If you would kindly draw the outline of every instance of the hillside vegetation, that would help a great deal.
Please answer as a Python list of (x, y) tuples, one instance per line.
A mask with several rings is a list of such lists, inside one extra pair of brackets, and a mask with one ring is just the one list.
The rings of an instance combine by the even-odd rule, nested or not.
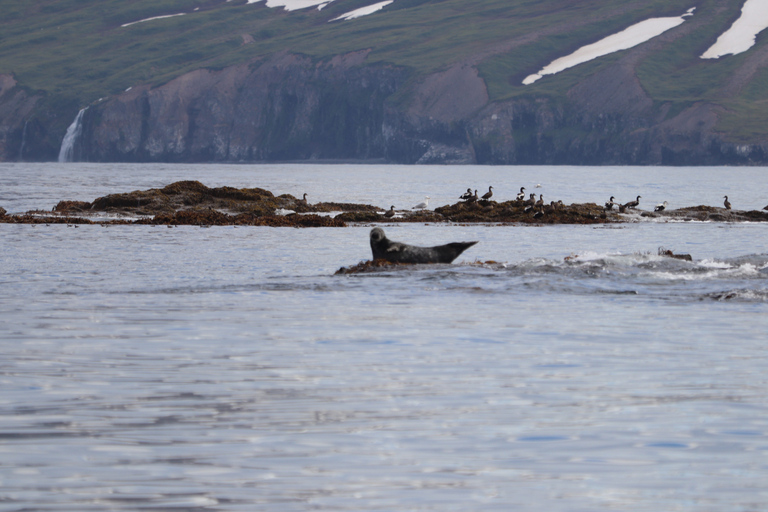
[[(143, 84), (158, 86), (194, 69), (216, 70), (243, 63), (257, 63), (281, 52), (303, 55), (319, 61), (358, 50), (371, 50), (364, 65), (388, 64), (408, 70), (410, 83), (462, 61), (478, 69), (492, 102), (521, 98), (545, 98), (554, 102), (564, 101), (573, 86), (623, 57), (621, 51), (523, 86), (522, 79), (555, 59), (649, 17), (678, 16), (695, 6), (695, 15), (687, 19), (673, 40), (662, 36), (646, 44), (647, 49), (633, 64), (643, 90), (670, 116), (701, 100), (723, 106), (717, 129), (726, 133), (729, 140), (747, 142), (766, 139), (768, 115), (768, 73), (765, 36), (748, 52), (715, 60), (698, 58), (739, 15), (742, 0), (668, 0), (472, 0), (398, 0), (377, 13), (349, 21), (328, 21), (359, 7), (371, 4), (373, 0), (335, 0), (322, 10), (311, 8), (293, 11), (267, 7), (264, 2), (202, 0), (3, 0), (0, 21), (0, 73), (13, 74), (19, 85), (31, 92), (44, 91), (46, 106), (67, 105), (69, 121), (78, 108)], [(410, 88), (402, 88), (391, 101), (407, 101)], [(180, 13), (188, 14), (121, 26), (153, 17)], [(63, 118), (57, 130), (63, 131)]]

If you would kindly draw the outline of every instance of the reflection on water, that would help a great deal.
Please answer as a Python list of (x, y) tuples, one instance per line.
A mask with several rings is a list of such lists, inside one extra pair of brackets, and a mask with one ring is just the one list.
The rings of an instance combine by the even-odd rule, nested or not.
[[(702, 510), (761, 510), (768, 506), (766, 343), (768, 258), (763, 225), (645, 224), (609, 228), (582, 226), (517, 227), (408, 225), (386, 227), (396, 240), (426, 245), (469, 239), (481, 241), (452, 264), (336, 277), (335, 270), (369, 258), (368, 225), (341, 229), (195, 228), (0, 225), (0, 384), (0, 502), (6, 510), (505, 510)], [(35, 190), (35, 177), (22, 174), (3, 194), (16, 197), (19, 190)], [(690, 263), (657, 255), (659, 246), (694, 256)], [(217, 184), (233, 184), (247, 170), (236, 166), (231, 177), (216, 173)], [(659, 189), (676, 189), (676, 181), (656, 183)], [(37, 198), (58, 197), (43, 186)], [(312, 176), (304, 175), (304, 187), (313, 188)], [(103, 194), (75, 193), (79, 199)], [(416, 200), (428, 190), (415, 189)]]

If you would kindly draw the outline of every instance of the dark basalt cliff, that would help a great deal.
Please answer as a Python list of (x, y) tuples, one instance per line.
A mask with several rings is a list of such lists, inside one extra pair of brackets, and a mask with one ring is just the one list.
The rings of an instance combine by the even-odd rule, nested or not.
[(403, 70), (384, 65), (362, 66), (367, 52), (359, 52), (318, 63), (308, 58), (284, 53), (262, 62), (232, 67), (220, 71), (196, 70), (157, 88), (137, 87), (117, 97), (89, 108), (83, 119), (82, 143), (77, 148), (76, 159), (92, 161), (164, 161), (168, 162), (301, 160), (316, 159), (380, 159), (385, 157), (386, 142), (383, 133), (385, 101), (402, 86), (406, 74)]
[[(401, 0), (351, 23), (333, 21), (361, 1), (330, 2), (325, 9), (275, 10), (261, 2), (209, 0), (183, 17), (155, 18), (173, 8), (153, 2), (84, 1), (57, 4), (56, 10), (20, 0), (13, 0), (0, 27), (0, 161), (48, 161), (57, 159), (69, 125), (77, 118), (82, 121), (67, 139), (65, 155), (77, 161), (164, 162), (373, 161), (413, 164), (768, 165), (768, 108), (765, 103), (768, 42), (761, 32), (749, 50), (717, 59), (702, 59), (703, 53), (740, 17), (744, 0), (703, 0), (694, 9), (682, 0), (642, 2), (596, 0), (523, 2), (485, 0), (469, 4), (462, 0)], [(674, 27), (633, 47), (602, 56), (525, 86), (522, 79), (561, 57), (656, 17), (674, 21)]]
[(157, 88), (138, 87), (88, 108), (83, 118), (83, 133), (75, 149), (75, 159), (85, 161), (237, 162), (327, 160), (375, 160), (399, 163), (444, 164), (707, 165), (768, 163), (768, 148), (764, 145), (739, 145), (727, 142), (715, 129), (720, 106), (699, 102), (674, 115), (646, 95), (630, 67), (620, 62), (572, 88), (566, 99), (530, 98), (489, 103), (485, 85), (474, 66), (460, 65), (411, 84), (408, 70), (382, 64), (366, 65), (367, 52), (358, 52), (322, 62), (291, 54), (282, 54), (265, 61), (228, 68), (220, 71), (196, 70)]

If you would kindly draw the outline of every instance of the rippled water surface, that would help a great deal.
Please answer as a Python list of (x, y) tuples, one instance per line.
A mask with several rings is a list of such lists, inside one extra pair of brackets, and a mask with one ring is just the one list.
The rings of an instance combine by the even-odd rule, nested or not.
[[(365, 274), (333, 275), (336, 270), (369, 258), (368, 226), (310, 229), (247, 227), (56, 226), (0, 225), (0, 510), (391, 511), (545, 510), (550, 511), (752, 511), (768, 509), (768, 225), (638, 222), (605, 226), (384, 225), (389, 238), (424, 246), (467, 239), (480, 241), (451, 265), (423, 266)], [(210, 186), (260, 187), (317, 201), (342, 201), (408, 208), (430, 195), (430, 207), (451, 203), (469, 186), (484, 191), (491, 184), (499, 200), (512, 198), (520, 186), (566, 202), (603, 202), (612, 195), (625, 202), (639, 194), (646, 209), (666, 199), (671, 207), (720, 204), (725, 193), (737, 209), (761, 209), (768, 201), (765, 169), (478, 167), (1, 164), (0, 205), (10, 212), (52, 208), (60, 199), (91, 200), (105, 194), (163, 186), (179, 179), (197, 179)], [(659, 247), (693, 255), (691, 263), (657, 256)]]

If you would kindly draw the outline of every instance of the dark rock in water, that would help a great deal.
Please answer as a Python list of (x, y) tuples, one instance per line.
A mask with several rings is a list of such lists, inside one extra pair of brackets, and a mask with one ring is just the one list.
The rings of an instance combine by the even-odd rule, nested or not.
[(393, 263), (383, 259), (376, 259), (374, 260), (361, 262), (353, 267), (341, 267), (337, 272), (336, 270), (335, 275), (365, 273), (389, 270), (404, 266), (403, 264), (397, 263)]
[(7, 212), (4, 208), (0, 207), (0, 217), (5, 216)]
[(692, 256), (689, 254), (677, 254), (673, 253), (673, 251), (662, 248), (659, 248), (658, 252), (659, 256), (663, 256), (686, 261), (692, 261)]
[(381, 228), (373, 228), (370, 233), (370, 243), (374, 260), (380, 259), (395, 263), (414, 263), (418, 264), (439, 263), (450, 263), (469, 247), (475, 245), (478, 241), (468, 242), (459, 242), (433, 247), (419, 247), (389, 240)]
[(91, 203), (84, 201), (60, 201), (52, 210), (60, 214), (68, 215), (72, 213), (88, 211), (92, 207)]

